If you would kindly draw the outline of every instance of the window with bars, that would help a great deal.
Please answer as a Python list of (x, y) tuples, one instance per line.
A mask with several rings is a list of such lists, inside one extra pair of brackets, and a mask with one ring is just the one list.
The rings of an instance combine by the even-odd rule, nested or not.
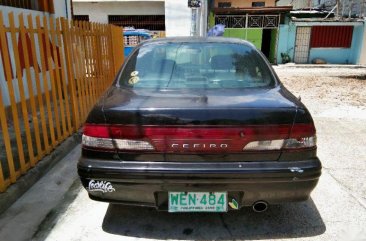
[(73, 20), (80, 21), (89, 21), (89, 15), (73, 15)]
[(315, 48), (350, 48), (352, 43), (353, 30), (353, 26), (313, 26), (311, 32), (311, 36), (310, 47)]
[(165, 16), (163, 15), (109, 15), (108, 18), (109, 23), (112, 24), (119, 26), (128, 27), (133, 27), (136, 29), (144, 29), (153, 30), (164, 31), (165, 29)]
[(0, 5), (12, 7), (27, 9), (47, 12), (54, 13), (54, 7), (53, 0), (0, 0)]
[(219, 2), (218, 5), (219, 8), (230, 8), (231, 6), (231, 2)]
[(280, 16), (278, 15), (216, 15), (215, 18), (215, 24), (221, 24), (225, 25), (226, 28), (265, 28), (270, 29), (279, 27), (280, 20)]
[(252, 2), (252, 7), (264, 7), (265, 6), (265, 2)]

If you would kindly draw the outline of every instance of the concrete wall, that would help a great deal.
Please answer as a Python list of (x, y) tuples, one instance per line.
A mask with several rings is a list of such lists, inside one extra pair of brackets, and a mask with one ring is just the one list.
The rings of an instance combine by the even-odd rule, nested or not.
[(60, 16), (65, 17), (71, 19), (71, 4), (69, 0), (54, 0), (54, 4), (55, 16), (60, 17)]
[(309, 62), (316, 58), (321, 58), (325, 59), (328, 63), (337, 64), (355, 64), (359, 63), (360, 55), (360, 47), (362, 46), (363, 28), (363, 24), (358, 26), (354, 26), (354, 30), (353, 35), (351, 48), (311, 48), (309, 56)]
[(89, 20), (93, 22), (104, 23), (108, 23), (108, 15), (165, 15), (164, 1), (133, 1), (111, 2), (82, 2), (78, 1), (73, 3), (74, 15), (89, 15)]
[(167, 37), (180, 36), (190, 36), (191, 24), (191, 10), (188, 6), (187, 1), (179, 0), (165, 0), (165, 15), (166, 35)]
[(292, 24), (281, 24), (279, 30), (279, 34), (277, 50), (277, 62), (282, 64), (282, 60), (281, 53), (287, 53), (291, 58), (293, 61), (294, 53), (295, 40), (296, 32), (296, 26)]
[(362, 38), (363, 40), (360, 56), (360, 59), (359, 63), (363, 65), (366, 65), (366, 21), (364, 21), (364, 29)]
[(280, 0), (275, 4), (278, 6), (288, 6), (292, 5), (294, 9), (299, 9), (309, 7), (310, 4), (310, 6), (314, 6), (318, 5), (318, 0), (311, 0), (310, 2), (307, 0)]
[[(364, 24), (357, 22), (359, 23), (346, 23), (349, 25), (353, 25), (354, 27), (352, 43), (350, 48), (309, 48), (309, 63), (316, 58), (321, 58), (325, 60), (331, 64), (356, 64), (360, 63), (361, 49), (364, 37)], [(277, 55), (278, 62), (281, 63), (282, 62), (281, 53), (287, 53), (290, 57), (293, 62), (295, 52), (295, 48), (296, 30), (297, 26), (305, 26), (332, 25), (341, 25), (341, 23), (319, 23), (298, 23), (291, 22), (287, 25), (280, 25), (279, 39)]]
[(275, 0), (252, 0), (248, 1), (238, 0), (215, 0), (215, 5), (213, 6), (218, 7), (218, 2), (231, 2), (231, 7), (252, 7), (252, 2), (265, 2), (265, 6), (275, 6)]
[(228, 28), (230, 29), (225, 29), (225, 31), (224, 36), (227, 37), (238, 38), (246, 40), (250, 42), (256, 46), (256, 48), (260, 50), (262, 45), (262, 39), (263, 29), (243, 29), (245, 28), (239, 29), (232, 29)]
[[(318, 6), (324, 7), (329, 11), (333, 9), (333, 7), (337, 4), (337, 0), (280, 0), (275, 4), (278, 6), (287, 6), (292, 5), (294, 9), (298, 9), (312, 7), (320, 7)], [(340, 1), (339, 12), (340, 15), (348, 16), (350, 9), (352, 15), (356, 15), (360, 16), (362, 13), (362, 9), (365, 8), (366, 4), (365, 0), (342, 0), (344, 1)]]

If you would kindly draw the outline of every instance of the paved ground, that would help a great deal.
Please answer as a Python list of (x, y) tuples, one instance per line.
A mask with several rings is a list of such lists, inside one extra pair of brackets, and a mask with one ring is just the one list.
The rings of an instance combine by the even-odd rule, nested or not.
[(301, 95), (302, 99), (313, 115), (318, 133), (318, 154), (324, 165), (323, 173), (318, 186), (312, 194), (311, 199), (306, 202), (271, 207), (267, 212), (258, 214), (246, 209), (221, 215), (217, 214), (171, 214), (158, 212), (152, 209), (127, 207), (96, 202), (89, 200), (85, 191), (81, 188), (75, 172), (76, 161), (80, 153), (79, 147), (73, 151), (17, 202), (0, 217), (0, 240), (82, 240), (130, 240), (153, 239), (203, 240), (214, 239), (255, 239), (300, 240), (366, 240), (366, 99), (366, 69), (300, 69), (280, 67), (276, 69), (286, 86), (296, 95)]

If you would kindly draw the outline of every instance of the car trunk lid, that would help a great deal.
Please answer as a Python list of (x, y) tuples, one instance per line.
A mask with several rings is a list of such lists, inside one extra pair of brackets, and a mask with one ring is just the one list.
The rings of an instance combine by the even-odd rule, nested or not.
[(248, 161), (257, 160), (274, 161), (279, 159), (284, 140), (288, 139), (294, 122), (299, 102), (284, 89), (279, 87), (272, 89), (238, 90), (229, 90), (215, 91), (205, 90), (196, 92), (170, 91), (132, 90), (113, 88), (105, 98), (103, 108), (108, 130), (114, 146), (122, 160), (155, 161)]

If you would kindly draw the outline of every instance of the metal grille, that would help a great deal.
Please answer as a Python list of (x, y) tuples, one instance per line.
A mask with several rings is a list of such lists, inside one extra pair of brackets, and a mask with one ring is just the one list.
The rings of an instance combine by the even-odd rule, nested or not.
[(215, 24), (222, 24), (226, 26), (228, 28), (245, 28), (246, 24), (246, 16), (244, 15), (217, 15), (215, 18)]
[(317, 48), (321, 47), (330, 48), (330, 47), (335, 48), (350, 48), (352, 43), (353, 27), (354, 26), (314, 26), (312, 27), (311, 36), (311, 44), (310, 44), (312, 48)]
[(226, 28), (265, 28), (269, 29), (278, 28), (279, 26), (280, 15), (216, 15), (215, 18), (215, 24), (221, 24), (225, 25)]
[(262, 27), (267, 28), (277, 28), (279, 25), (279, 20), (280, 20), (279, 16), (265, 16), (264, 19), (264, 26)]
[(142, 36), (124, 36), (124, 45), (127, 46), (135, 46), (137, 45), (144, 40), (146, 40), (146, 38)]
[(165, 29), (165, 16), (163, 15), (109, 15), (108, 18), (109, 23), (112, 24), (119, 26), (128, 27), (133, 27), (136, 29), (142, 29), (155, 30), (164, 31)]
[(251, 28), (262, 28), (264, 20), (264, 16), (249, 16), (248, 27)]
[(74, 15), (73, 18), (73, 20), (80, 21), (89, 21), (89, 15)]
[(295, 63), (307, 63), (308, 61), (309, 53), (310, 39), (311, 31), (311, 27), (297, 27), (296, 40), (295, 53), (295, 57), (294, 59)]
[(231, 6), (231, 2), (219, 2), (218, 5), (219, 8), (230, 8)]

